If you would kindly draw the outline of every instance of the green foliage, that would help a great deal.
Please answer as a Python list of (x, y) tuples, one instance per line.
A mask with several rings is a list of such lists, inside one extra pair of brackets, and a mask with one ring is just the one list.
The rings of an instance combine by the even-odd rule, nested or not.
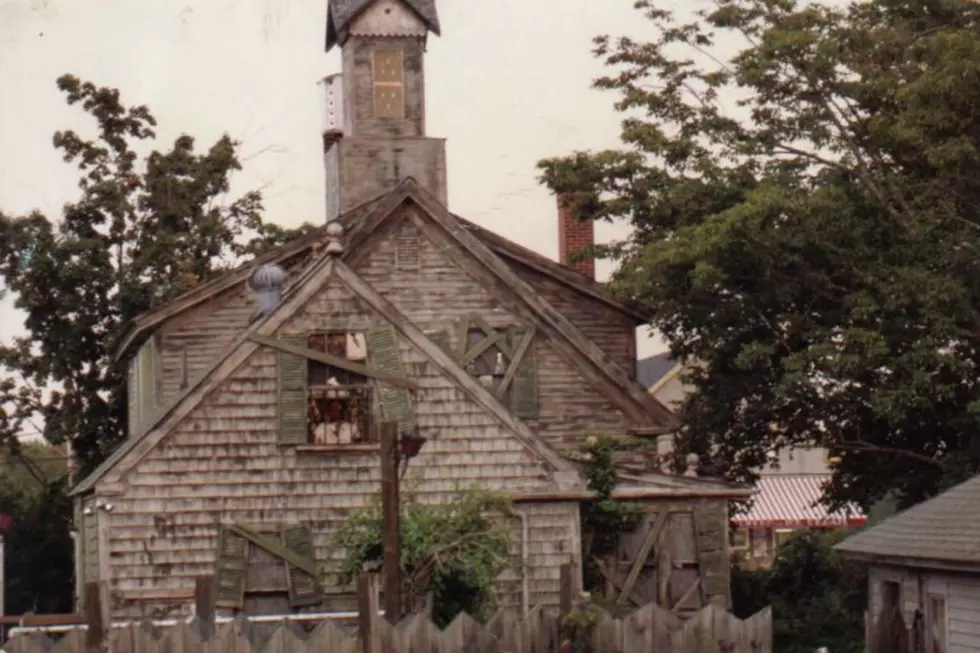
[(200, 154), (192, 137), (181, 134), (166, 152), (154, 151), (141, 160), (135, 149), (153, 139), (156, 122), (146, 106), (126, 107), (117, 92), (65, 75), (56, 82), (70, 105), (78, 104), (94, 119), (97, 135), (91, 141), (72, 131), (57, 131), (52, 142), (68, 162), (78, 166), (80, 198), (67, 204), (58, 220), (35, 212), (21, 217), (0, 213), (0, 270), (5, 290), (15, 294), (15, 305), (26, 313), (27, 335), (0, 349), (0, 363), (7, 373), (0, 381), (0, 441), (8, 441), (29, 427), (40, 431), (51, 444), (71, 440), (85, 473), (97, 464), (125, 438), (125, 370), (111, 363), (114, 347), (135, 316), (164, 302), (258, 250), (287, 240), (302, 230), (285, 230), (262, 223), (260, 193), (251, 191), (234, 200), (227, 199), (231, 175), (241, 168), (235, 143), (226, 135)]
[[(408, 596), (418, 598), (433, 594), (433, 622), (442, 627), (447, 626), (460, 611), (479, 619), (488, 617), (496, 606), (494, 584), (500, 573), (512, 563), (510, 557), (511, 525), (507, 519), (512, 513), (509, 501), (501, 495), (474, 488), (457, 492), (452, 501), (439, 504), (422, 503), (416, 496), (408, 494), (402, 498), (401, 541), (401, 564)], [(365, 562), (381, 559), (383, 522), (379, 498), (368, 507), (353, 513), (332, 536), (332, 547), (345, 555), (339, 571), (339, 582), (343, 585), (351, 583), (361, 571)]]
[(560, 635), (562, 643), (561, 650), (571, 653), (591, 653), (594, 649), (594, 642), (595, 630), (606, 614), (602, 609), (594, 605), (584, 604), (576, 607), (562, 618), (560, 626)]
[(5, 537), (6, 609), (8, 614), (69, 612), (72, 608), (73, 545), (70, 534), (72, 511), (70, 502), (65, 495), (66, 467), (63, 451), (37, 443), (15, 443), (13, 447), (7, 448), (0, 459), (0, 511), (12, 517), (12, 525)]
[(974, 382), (980, 357), (980, 175), (980, 130), (980, 5), (970, 0), (872, 0), (841, 5), (780, 0), (720, 0), (699, 11), (692, 23), (683, 24), (650, 0), (636, 1), (656, 36), (649, 42), (597, 37), (595, 52), (612, 70), (594, 85), (618, 93), (617, 110), (624, 112), (621, 151), (578, 152), (539, 163), (545, 184), (575, 197), (574, 208), (581, 219), (623, 221), (633, 228), (629, 239), (603, 249), (622, 263), (611, 285), (621, 295), (657, 307), (653, 324), (669, 342), (673, 356), (698, 362), (686, 380), (696, 387), (681, 409), (686, 427), (678, 443), (686, 451), (724, 456), (734, 479), (750, 481), (770, 450), (792, 444), (821, 443), (839, 457), (828, 497), (869, 506), (891, 489), (906, 506), (980, 470), (980, 386)]
[(793, 535), (778, 548), (771, 570), (748, 571), (735, 567), (732, 574), (732, 592), (734, 611), (741, 618), (746, 618), (768, 605), (772, 606), (774, 621), (774, 649), (787, 653), (808, 653), (820, 646), (843, 653), (862, 653), (864, 645), (864, 614), (867, 598), (867, 569), (862, 565), (844, 559), (831, 548), (852, 531), (842, 530), (829, 533), (801, 531)]
[(643, 507), (636, 504), (615, 499), (612, 495), (618, 481), (614, 460), (617, 441), (607, 437), (590, 437), (585, 447), (586, 456), (583, 464), (588, 488), (596, 493), (596, 498), (582, 503), (580, 507), (581, 520), (584, 587), (590, 592), (603, 585), (602, 577), (595, 565), (594, 557), (608, 555), (614, 552), (622, 535), (633, 532), (642, 521)]

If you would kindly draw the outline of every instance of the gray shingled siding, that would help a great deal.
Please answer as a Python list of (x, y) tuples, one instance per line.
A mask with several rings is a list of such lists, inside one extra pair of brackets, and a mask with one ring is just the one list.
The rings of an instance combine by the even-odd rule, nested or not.
[(931, 623), (931, 606), (933, 597), (944, 599), (946, 604), (946, 627), (947, 653), (980, 653), (980, 574), (963, 574), (941, 573), (904, 568), (876, 565), (869, 572), (869, 611), (873, 614), (879, 614), (883, 606), (885, 584), (889, 582), (897, 583), (900, 589), (903, 618), (908, 622), (912, 619), (916, 610), (921, 610), (927, 624)]

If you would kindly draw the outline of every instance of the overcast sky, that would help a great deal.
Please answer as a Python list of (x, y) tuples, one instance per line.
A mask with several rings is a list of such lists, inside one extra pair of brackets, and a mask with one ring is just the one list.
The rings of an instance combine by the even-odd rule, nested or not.
[[(157, 119), (161, 150), (180, 133), (189, 133), (206, 147), (224, 132), (241, 141), (245, 168), (235, 179), (235, 192), (263, 187), (267, 219), (285, 226), (324, 220), (324, 196), (317, 80), (340, 70), (339, 51), (323, 52), (326, 0), (0, 0), (0, 208), (13, 213), (39, 209), (53, 216), (76, 194), (76, 171), (62, 161), (50, 143), (55, 130), (87, 126), (79, 108), (66, 105), (54, 82), (60, 74), (71, 73), (100, 85), (119, 88), (126, 104), (148, 104)], [(642, 35), (646, 27), (632, 0), (438, 0), (443, 37), (430, 37), (427, 59), (427, 132), (448, 139), (449, 203), (452, 210), (548, 257), (557, 256), (557, 221), (553, 197), (536, 180), (535, 161), (579, 149), (617, 146), (620, 117), (611, 109), (615, 96), (591, 89), (590, 83), (603, 69), (591, 54), (591, 38), (600, 33)], [(22, 320), (7, 301), (0, 309), (0, 338), (19, 332)], [(640, 338), (641, 357), (665, 349), (658, 339)], [(624, 236), (623, 228), (598, 224), (599, 241)], [(607, 278), (611, 267), (599, 262), (599, 280)]]

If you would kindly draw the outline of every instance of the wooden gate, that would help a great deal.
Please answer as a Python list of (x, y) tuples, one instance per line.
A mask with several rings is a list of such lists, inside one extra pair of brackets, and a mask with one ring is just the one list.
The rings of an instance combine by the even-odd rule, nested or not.
[(636, 531), (621, 538), (615, 556), (597, 562), (607, 581), (606, 596), (615, 596), (618, 604), (640, 606), (653, 603), (680, 616), (689, 616), (711, 602), (726, 609), (730, 603), (730, 577), (727, 547), (727, 505), (719, 501), (684, 505), (649, 504), (649, 511)]

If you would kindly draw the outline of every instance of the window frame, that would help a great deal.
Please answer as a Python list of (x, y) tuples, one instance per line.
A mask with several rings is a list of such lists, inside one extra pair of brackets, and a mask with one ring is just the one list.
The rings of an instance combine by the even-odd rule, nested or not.
[[(374, 118), (386, 120), (404, 120), (406, 116), (405, 56), (403, 49), (390, 47), (382, 47), (373, 50), (371, 55), (372, 73), (372, 114)], [(379, 92), (390, 91), (395, 93), (391, 103), (395, 108), (390, 112), (382, 112), (380, 108)], [(388, 63), (396, 74), (390, 75), (385, 74)], [(387, 62), (383, 61), (385, 57), (392, 57), (393, 61)]]
[[(946, 653), (949, 649), (949, 612), (947, 599), (945, 595), (934, 592), (927, 593), (926, 646), (929, 653)], [(938, 602), (942, 607), (942, 617), (941, 624), (937, 622), (936, 606)], [(935, 638), (937, 626), (941, 637), (938, 646)]]
[[(379, 450), (380, 445), (376, 426), (375, 403), (376, 391), (370, 377), (337, 368), (323, 362), (306, 359), (307, 386), (306, 442), (296, 446), (299, 451), (324, 452)], [(307, 332), (306, 341), (307, 348), (350, 360), (348, 347), (351, 337), (360, 336), (363, 342), (365, 334), (357, 330), (320, 329)], [(320, 403), (336, 401), (347, 402), (355, 401), (356, 394), (361, 394), (361, 405), (355, 421), (344, 419), (330, 423), (314, 421), (316, 413), (322, 410)], [(331, 424), (351, 424), (350, 441), (343, 441), (338, 426), (335, 442), (318, 442), (316, 428), (323, 423), (327, 430)], [(339, 378), (344, 381), (331, 384), (330, 380)], [(343, 341), (343, 352), (335, 345)], [(349, 406), (344, 409), (345, 414), (354, 409)]]

